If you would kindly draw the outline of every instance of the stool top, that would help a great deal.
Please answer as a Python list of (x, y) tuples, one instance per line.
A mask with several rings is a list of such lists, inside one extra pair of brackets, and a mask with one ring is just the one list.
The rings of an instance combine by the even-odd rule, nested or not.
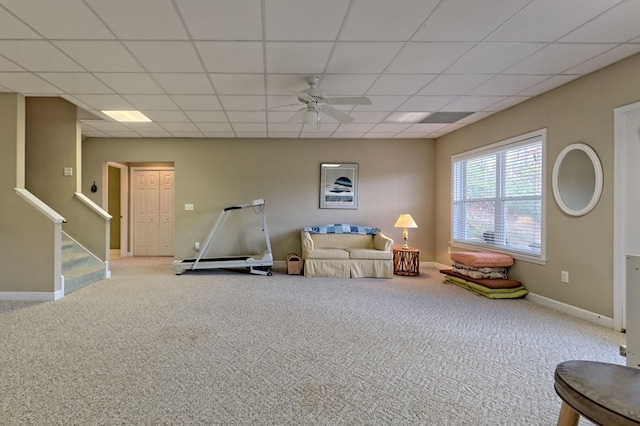
[[(560, 397), (581, 414), (599, 424), (640, 424), (640, 370), (626, 366), (592, 361), (580, 361), (574, 360), (561, 363), (556, 367), (555, 376), (556, 383), (555, 388)], [(616, 423), (609, 423), (604, 420), (616, 420)]]

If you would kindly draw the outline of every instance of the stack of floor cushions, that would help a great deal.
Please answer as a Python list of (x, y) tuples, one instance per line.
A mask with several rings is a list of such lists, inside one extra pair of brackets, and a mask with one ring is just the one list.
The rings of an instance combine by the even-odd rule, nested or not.
[(507, 275), (508, 268), (513, 265), (513, 257), (504, 254), (484, 252), (455, 252), (450, 254), (453, 262), (451, 269), (439, 270), (445, 277), (445, 282), (454, 284), (480, 295), (494, 299), (513, 299), (525, 297), (529, 293), (521, 282), (509, 279)]

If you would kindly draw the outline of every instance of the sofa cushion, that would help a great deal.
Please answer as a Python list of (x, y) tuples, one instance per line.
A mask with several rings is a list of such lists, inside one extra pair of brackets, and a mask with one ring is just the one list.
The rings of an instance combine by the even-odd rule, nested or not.
[(346, 250), (335, 248), (317, 248), (310, 251), (307, 258), (312, 259), (349, 259), (349, 254)]
[(341, 249), (348, 248), (374, 249), (373, 236), (371, 235), (345, 234), (311, 234), (310, 236), (313, 241), (314, 250), (321, 248), (339, 248)]
[(384, 260), (388, 260), (392, 259), (392, 254), (391, 252), (372, 249), (361, 249), (347, 248), (346, 251), (349, 252), (351, 259), (374, 259), (378, 260), (380, 259)]

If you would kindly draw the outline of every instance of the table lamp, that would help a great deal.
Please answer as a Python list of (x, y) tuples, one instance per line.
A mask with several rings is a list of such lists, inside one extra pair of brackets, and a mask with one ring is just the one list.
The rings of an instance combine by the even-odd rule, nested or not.
[(408, 228), (417, 228), (418, 226), (413, 219), (410, 214), (401, 214), (393, 227), (399, 228), (403, 228), (403, 235), (404, 243), (402, 247), (403, 250), (409, 250), (408, 241)]

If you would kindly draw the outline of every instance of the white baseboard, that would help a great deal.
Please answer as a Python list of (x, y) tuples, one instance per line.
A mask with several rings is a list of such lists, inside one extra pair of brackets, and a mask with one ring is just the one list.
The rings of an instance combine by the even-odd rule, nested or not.
[(613, 319), (608, 317), (579, 308), (551, 299), (530, 292), (526, 297), (526, 299), (538, 304), (542, 305), (587, 321), (612, 329), (614, 328)]
[(51, 301), (58, 300), (65, 295), (60, 291), (57, 292), (0, 292), (0, 300), (7, 301)]
[(439, 269), (450, 269), (451, 267), (450, 265), (440, 264), (442, 263), (427, 261), (429, 262), (420, 262), (420, 267), (433, 267)]

